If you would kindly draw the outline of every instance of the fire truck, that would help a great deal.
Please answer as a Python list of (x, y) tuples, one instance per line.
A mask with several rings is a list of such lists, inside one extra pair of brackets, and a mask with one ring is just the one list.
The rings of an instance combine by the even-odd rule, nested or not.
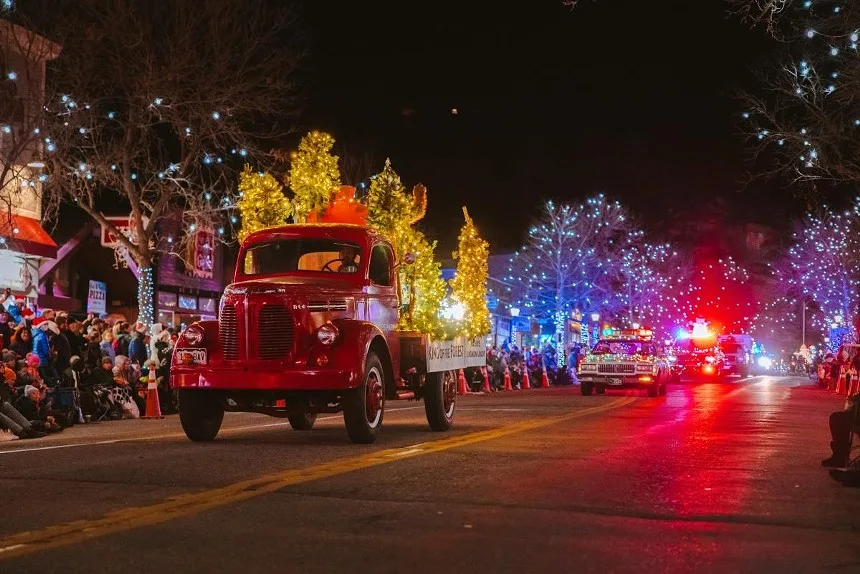
[(653, 338), (653, 332), (648, 329), (632, 329), (628, 330), (607, 330), (581, 362), (578, 371), (582, 394), (588, 396), (595, 391), (599, 394), (604, 394), (608, 388), (645, 388), (649, 397), (656, 397), (666, 393), (666, 385), (671, 375), (667, 358), (659, 352)]
[(286, 418), (294, 430), (310, 431), (320, 413), (342, 413), (348, 437), (355, 443), (372, 443), (377, 437), (388, 401), (399, 399), (423, 399), (429, 428), (443, 432), (453, 425), (457, 394), (457, 369), (485, 365), (485, 342), (481, 340), (431, 341), (426, 334), (398, 331), (401, 304), (397, 268), (415, 260), (396, 262), (391, 244), (365, 225), (323, 223), (282, 226), (252, 233), (240, 247), (234, 280), (225, 290), (219, 304), (219, 320), (196, 322), (181, 333), (175, 348), (170, 378), (172, 387), (178, 390), (179, 416), (183, 430), (191, 441), (211, 441), (218, 435), (225, 411), (254, 412)]
[(725, 357), (719, 346), (717, 333), (712, 332), (704, 320), (700, 319), (693, 324), (692, 330), (681, 330), (674, 342), (669, 359), (672, 364), (672, 378), (676, 383), (683, 380), (719, 377), (723, 372), (725, 365)]

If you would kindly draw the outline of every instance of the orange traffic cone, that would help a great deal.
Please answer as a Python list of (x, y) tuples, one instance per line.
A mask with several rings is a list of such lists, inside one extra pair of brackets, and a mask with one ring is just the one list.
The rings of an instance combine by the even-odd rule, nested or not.
[(530, 389), (530, 381), (528, 371), (528, 369), (524, 369), (521, 387), (521, 389), (526, 390)]
[(484, 393), (488, 393), (492, 392), (489, 381), (488, 373), (487, 372), (486, 367), (482, 367), (483, 387), (482, 389)]
[(511, 391), (513, 390), (511, 382), (511, 378), (510, 373), (508, 368), (506, 368), (504, 374), (504, 391)]
[(468, 389), (466, 380), (463, 369), (460, 369), (458, 376), (458, 395), (464, 395), (468, 393)]
[(161, 413), (158, 392), (158, 386), (156, 376), (156, 371), (154, 366), (150, 366), (147, 388), (146, 410), (145, 414), (141, 417), (145, 419), (164, 418)]
[(541, 384), (541, 388), (549, 388), (550, 386), (547, 374), (545, 367), (542, 372)]

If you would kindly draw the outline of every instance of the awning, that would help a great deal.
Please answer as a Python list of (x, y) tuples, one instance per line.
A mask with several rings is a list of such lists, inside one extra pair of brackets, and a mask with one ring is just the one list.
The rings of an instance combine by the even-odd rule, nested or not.
[(35, 219), (15, 214), (11, 214), (7, 211), (0, 211), (0, 236), (10, 249), (30, 255), (49, 258), (57, 258), (57, 245), (50, 236), (42, 227), (39, 221)]

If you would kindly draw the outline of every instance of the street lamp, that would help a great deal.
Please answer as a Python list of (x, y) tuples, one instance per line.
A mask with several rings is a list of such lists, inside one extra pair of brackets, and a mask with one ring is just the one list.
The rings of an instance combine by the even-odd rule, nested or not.
[(517, 307), (511, 307), (510, 309), (510, 313), (511, 317), (515, 317), (513, 318), (519, 317), (520, 313), (520, 309)]
[(590, 317), (592, 321), (593, 322), (597, 323), (598, 322), (600, 318), (600, 314), (596, 312), (595, 313), (591, 313)]

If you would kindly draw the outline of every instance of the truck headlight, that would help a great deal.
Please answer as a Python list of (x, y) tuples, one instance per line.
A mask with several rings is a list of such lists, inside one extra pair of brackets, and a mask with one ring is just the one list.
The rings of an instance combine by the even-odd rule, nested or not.
[(580, 365), (580, 371), (583, 372), (593, 372), (597, 371), (597, 365), (592, 363), (591, 364), (587, 363), (585, 363)]
[(324, 345), (331, 345), (335, 342), (339, 335), (338, 329), (332, 323), (327, 323), (319, 328), (317, 332), (317, 337), (319, 342)]
[(195, 346), (199, 344), (203, 341), (204, 337), (204, 332), (198, 327), (192, 325), (185, 330), (182, 335), (186, 342), (191, 345)]
[(650, 364), (637, 364), (635, 368), (636, 372), (640, 372), (651, 373), (654, 367), (653, 365), (649, 363)]

